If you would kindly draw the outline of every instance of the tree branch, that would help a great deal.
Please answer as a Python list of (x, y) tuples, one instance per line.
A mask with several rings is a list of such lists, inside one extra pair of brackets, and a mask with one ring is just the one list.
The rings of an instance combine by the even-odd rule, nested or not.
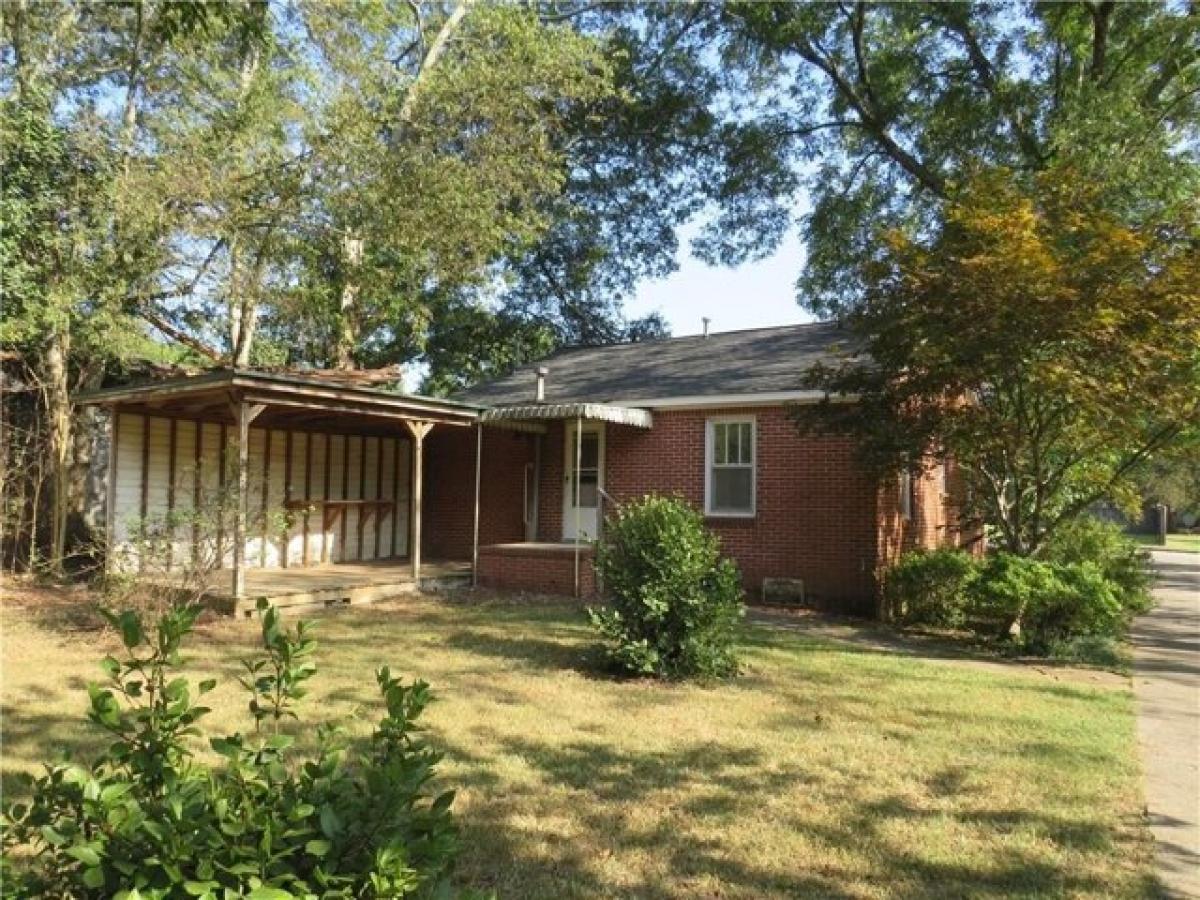
[(401, 126), (408, 124), (411, 120), (418, 99), (423, 87), (428, 80), (429, 74), (443, 53), (452, 34), (458, 29), (475, 0), (461, 0), (442, 25), (422, 60), (417, 74), (409, 88), (398, 115), (398, 120)]
[(221, 362), (224, 358), (223, 354), (177, 327), (156, 309), (144, 305), (137, 308), (137, 314), (151, 325), (176, 342), (189, 348), (215, 362)]
[(922, 162), (902, 147), (889, 132), (879, 113), (855, 88), (818, 43), (802, 39), (795, 45), (800, 57), (824, 73), (859, 116), (863, 128), (879, 143), (886, 154), (917, 182), (938, 197), (946, 197), (944, 181)]

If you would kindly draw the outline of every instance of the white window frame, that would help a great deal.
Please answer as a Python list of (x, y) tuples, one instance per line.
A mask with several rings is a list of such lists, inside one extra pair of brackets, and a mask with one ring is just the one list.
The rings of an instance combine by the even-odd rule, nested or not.
[[(706, 517), (721, 518), (755, 518), (757, 510), (757, 428), (756, 417), (752, 415), (726, 415), (706, 418), (705, 429), (704, 506)], [(720, 510), (713, 509), (713, 487), (715, 426), (719, 424), (750, 424), (751, 442), (751, 460), (749, 466), (751, 473), (750, 509), (746, 511)]]
[(903, 521), (913, 521), (915, 506), (915, 485), (912, 473), (907, 469), (903, 469), (899, 477), (899, 510)]

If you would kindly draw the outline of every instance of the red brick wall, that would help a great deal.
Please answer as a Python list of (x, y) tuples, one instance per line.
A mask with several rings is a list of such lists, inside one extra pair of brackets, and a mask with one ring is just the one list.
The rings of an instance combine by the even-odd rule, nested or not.
[(966, 542), (960, 523), (958, 498), (961, 488), (952, 464), (948, 467), (940, 461), (930, 460), (923, 472), (914, 477), (912, 515), (907, 519), (902, 515), (899, 480), (890, 480), (879, 488), (879, 567), (884, 568), (894, 563), (902, 553), (919, 548), (927, 549), (943, 546), (958, 546)]
[[(894, 483), (881, 486), (857, 465), (852, 438), (800, 436), (782, 406), (655, 412), (652, 430), (606, 425), (604, 489), (620, 503), (654, 492), (678, 494), (701, 510), (704, 503), (706, 418), (718, 415), (749, 415), (755, 418), (757, 455), (756, 514), (752, 519), (710, 518), (706, 522), (741, 568), (750, 601), (759, 599), (764, 577), (800, 578), (811, 601), (847, 611), (873, 613), (878, 574), (904, 549), (956, 541), (952, 509), (943, 495), (942, 470), (938, 465), (917, 482), (912, 522), (899, 517), (899, 489)], [(427, 441), (425, 547), (429, 557), (470, 558), (474, 452), (474, 430), (437, 428)], [(481, 545), (523, 540), (523, 466), (534, 459), (534, 436), (485, 427)], [(485, 564), (481, 559), (481, 577), (492, 585), (569, 594), (573, 586), (573, 562), (568, 553), (564, 577), (560, 562), (490, 553)], [(549, 422), (543, 439), (538, 540), (550, 542), (562, 541), (564, 427), (562, 422)]]
[[(435, 426), (425, 441), (422, 551), (428, 559), (470, 559), (472, 553), (476, 437), (475, 429), (450, 426)], [(533, 435), (500, 428), (484, 428), (481, 482), (480, 544), (521, 541), (526, 536), (523, 518), (524, 466), (533, 461)]]
[[(493, 546), (481, 548), (479, 563), (479, 582), (482, 586), (547, 594), (574, 595), (574, 554), (558, 548), (548, 548), (525, 545), (518, 547)], [(596, 596), (596, 586), (591, 547), (582, 547), (581, 551), (580, 570), (580, 596), (584, 598)]]
[[(875, 589), (876, 487), (854, 462), (851, 442), (845, 439), (800, 437), (781, 406), (656, 412), (652, 430), (606, 425), (606, 491), (621, 503), (651, 493), (678, 493), (698, 508), (704, 508), (705, 419), (715, 415), (745, 414), (755, 416), (757, 453), (756, 512), (754, 519), (710, 518), (706, 522), (720, 538), (725, 552), (739, 562), (751, 600), (759, 598), (763, 577), (803, 578), (810, 597), (845, 608), (870, 608)], [(563, 479), (563, 438), (560, 424), (545, 439), (539, 532), (543, 540), (560, 540)]]

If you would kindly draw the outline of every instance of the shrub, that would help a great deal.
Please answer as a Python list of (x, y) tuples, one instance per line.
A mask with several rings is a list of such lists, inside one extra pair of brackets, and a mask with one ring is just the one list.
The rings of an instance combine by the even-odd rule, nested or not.
[(886, 574), (883, 587), (885, 611), (890, 618), (904, 625), (928, 625), (940, 627), (958, 627), (963, 624), (967, 605), (967, 588), (979, 569), (976, 559), (962, 550), (945, 548), (928, 551), (907, 552)]
[(1041, 558), (1054, 563), (1077, 564), (1091, 563), (1098, 567), (1106, 580), (1113, 586), (1124, 609), (1130, 615), (1142, 612), (1149, 608), (1151, 601), (1150, 587), (1152, 580), (1148, 570), (1149, 553), (1127, 536), (1116, 525), (1089, 517), (1078, 519), (1065, 525), (1054, 533), (1042, 549)]
[(1008, 632), (1021, 647), (1036, 652), (1045, 652), (1055, 643), (1082, 636), (1112, 636), (1122, 632), (1128, 619), (1117, 588), (1095, 563), (1055, 563), (998, 552), (988, 560), (972, 583), (970, 591), (975, 611), (996, 622), (1006, 624)]
[(294, 759), (291, 737), (280, 730), (314, 671), (311, 626), (301, 623), (293, 633), (281, 627), (275, 610), (263, 609), (262, 634), (266, 655), (247, 664), (242, 683), (248, 690), (256, 732), (212, 738), (209, 744), (225, 763), (213, 768), (194, 761), (189, 746), (208, 710), (195, 701), (216, 686), (212, 680), (194, 685), (180, 673), (180, 645), (193, 627), (198, 607), (167, 610), (150, 630), (134, 610), (105, 616), (121, 635), (125, 658), (107, 657), (102, 664), (107, 681), (89, 685), (90, 721), (111, 734), (115, 742), (92, 765), (55, 765), (34, 786), (32, 803), (7, 809), (2, 821), (5, 856), (17, 846), (34, 851), (23, 864), (7, 866), (6, 897), (163, 898), (244, 896), (260, 900), (316, 896), (332, 898), (399, 897), (444, 893), (458, 842), (447, 792), (434, 797), (427, 790), (440, 756), (419, 740), (416, 721), (430, 699), (427, 684), (404, 685), (384, 668), (375, 673), (387, 712), (362, 749), (350, 748), (335, 727), (318, 728), (319, 751), (309, 760)]
[(718, 539), (705, 528), (701, 516), (682, 499), (649, 495), (625, 507), (607, 521), (604, 539), (598, 549), (596, 564), (609, 604), (606, 608), (587, 610), (593, 626), (613, 644), (608, 651), (611, 660), (628, 673), (666, 677), (724, 677), (737, 672), (734, 644), (737, 623), (744, 612), (739, 572), (733, 562), (720, 556)]

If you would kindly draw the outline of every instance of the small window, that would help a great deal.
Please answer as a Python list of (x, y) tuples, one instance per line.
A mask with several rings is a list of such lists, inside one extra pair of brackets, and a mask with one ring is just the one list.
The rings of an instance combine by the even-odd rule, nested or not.
[(755, 512), (755, 424), (753, 418), (710, 419), (707, 424), (707, 462), (705, 511), (709, 516), (753, 516)]
[(906, 470), (900, 474), (899, 483), (899, 503), (901, 516), (905, 520), (911, 520), (913, 516), (914, 502), (914, 485), (911, 472)]

